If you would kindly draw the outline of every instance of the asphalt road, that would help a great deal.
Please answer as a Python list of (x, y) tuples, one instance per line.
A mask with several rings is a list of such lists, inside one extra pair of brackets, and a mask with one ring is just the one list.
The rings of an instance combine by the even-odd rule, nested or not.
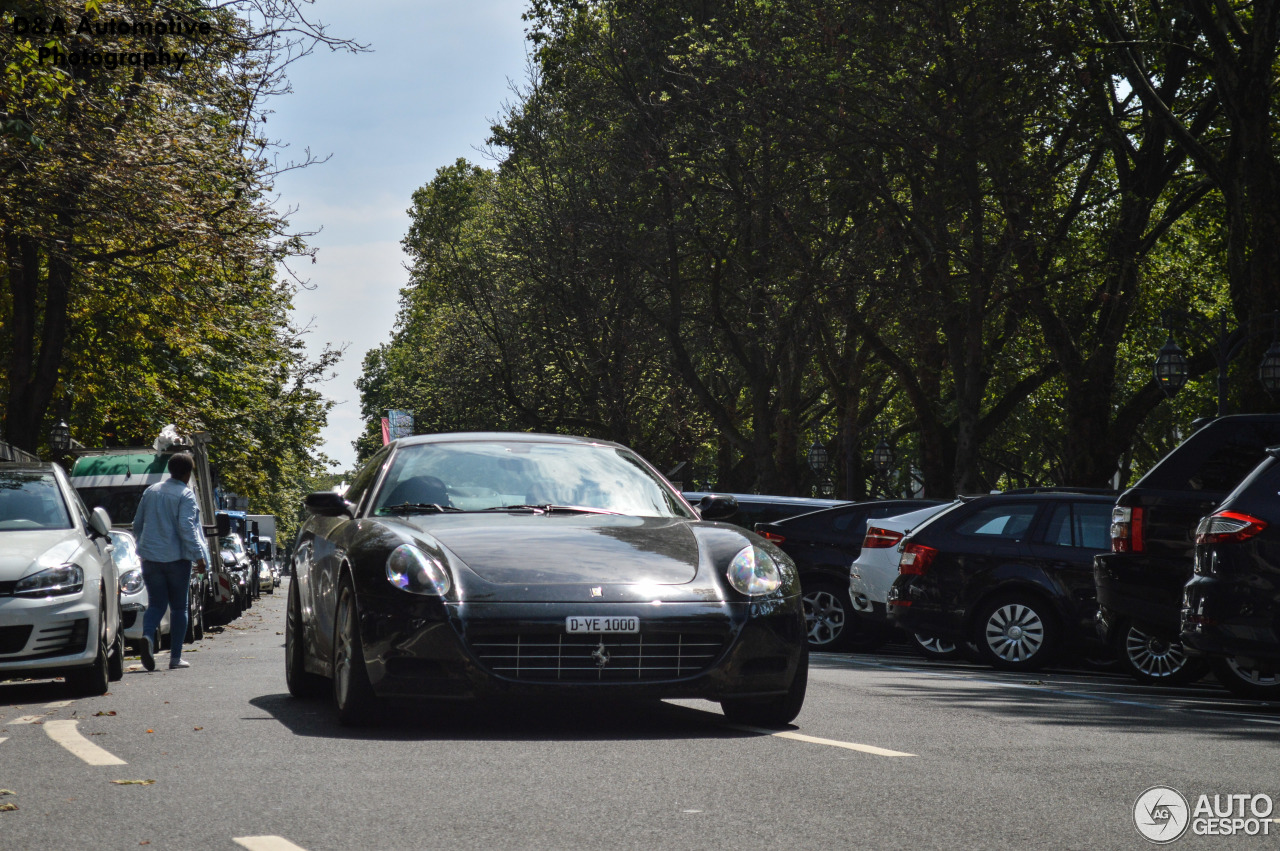
[[(376, 728), (352, 731), (338, 726), (330, 703), (289, 698), (283, 679), (283, 588), (187, 654), (191, 669), (148, 673), (135, 664), (106, 697), (68, 701), (59, 683), (0, 683), (0, 791), (0, 808), (0, 849), (307, 849), (521, 849), (1135, 848), (1150, 847), (1134, 828), (1134, 802), (1149, 786), (1168, 785), (1188, 797), (1263, 793), (1280, 800), (1277, 748), (1280, 708), (1231, 698), (1212, 684), (1173, 690), (1145, 689), (1116, 674), (1076, 671), (1007, 676), (975, 665), (941, 665), (898, 653), (814, 656), (807, 702), (793, 729), (778, 734), (730, 727), (714, 704), (692, 701), (626, 707), (522, 706), (394, 709)], [(1280, 822), (1271, 836), (1182, 836), (1176, 847), (1253, 848), (1280, 845)]]

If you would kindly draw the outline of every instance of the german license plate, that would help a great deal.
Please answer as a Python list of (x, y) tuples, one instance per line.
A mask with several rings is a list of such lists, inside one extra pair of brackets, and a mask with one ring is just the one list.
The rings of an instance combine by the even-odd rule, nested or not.
[(591, 633), (639, 633), (639, 618), (632, 616), (568, 616), (566, 620), (566, 630), (568, 634)]

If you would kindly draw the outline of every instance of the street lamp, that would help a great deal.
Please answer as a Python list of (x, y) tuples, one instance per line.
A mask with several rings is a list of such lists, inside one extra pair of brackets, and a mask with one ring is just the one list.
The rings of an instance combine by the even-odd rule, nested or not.
[(51, 427), (50, 436), (50, 446), (57, 455), (64, 456), (68, 453), (71, 447), (71, 440), (70, 429), (64, 417), (60, 417), (59, 421)]
[(1177, 393), (1187, 382), (1189, 371), (1185, 353), (1174, 340), (1172, 333), (1176, 323), (1184, 328), (1197, 326), (1212, 347), (1218, 369), (1217, 384), (1217, 416), (1225, 415), (1229, 363), (1241, 350), (1246, 342), (1261, 333), (1265, 329), (1255, 326), (1270, 320), (1274, 341), (1257, 369), (1259, 380), (1268, 393), (1280, 391), (1280, 343), (1274, 342), (1280, 312), (1271, 312), (1251, 317), (1233, 331), (1229, 328), (1226, 311), (1220, 309), (1216, 329), (1210, 320), (1195, 312), (1169, 308), (1161, 312), (1161, 324), (1170, 332), (1167, 341), (1158, 353), (1154, 366), (1155, 380), (1167, 397)]
[(828, 465), (828, 453), (824, 446), (815, 438), (814, 442), (809, 449), (807, 455), (807, 461), (810, 468), (814, 473), (820, 477), (826, 469)]
[(1154, 373), (1157, 384), (1168, 399), (1175, 395), (1187, 382), (1189, 373), (1187, 361), (1184, 351), (1180, 348), (1170, 333), (1166, 342), (1159, 352), (1154, 365)]
[(872, 456), (873, 463), (879, 472), (883, 474), (888, 472), (895, 462), (896, 458), (895, 454), (891, 446), (882, 438), (873, 451)]

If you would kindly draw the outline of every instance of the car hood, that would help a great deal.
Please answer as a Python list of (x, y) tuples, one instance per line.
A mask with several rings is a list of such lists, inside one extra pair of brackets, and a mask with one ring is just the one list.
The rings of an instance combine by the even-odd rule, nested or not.
[(699, 545), (686, 520), (608, 515), (531, 515), (499, 513), (405, 518), (405, 523), (432, 536), (486, 582), (497, 584), (628, 584), (677, 585), (692, 582), (698, 570)]
[(80, 548), (80, 533), (77, 529), (53, 530), (9, 531), (0, 533), (0, 582), (16, 581), (29, 574), (73, 560)]

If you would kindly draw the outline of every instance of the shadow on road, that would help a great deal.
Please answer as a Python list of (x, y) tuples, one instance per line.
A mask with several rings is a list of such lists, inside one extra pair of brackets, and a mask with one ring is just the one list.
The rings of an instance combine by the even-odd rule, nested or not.
[(503, 701), (387, 704), (362, 727), (345, 727), (339, 724), (331, 699), (301, 700), (284, 693), (256, 697), (249, 702), (279, 721), (298, 736), (373, 740), (572, 741), (719, 739), (753, 738), (763, 734), (725, 727), (725, 720), (719, 712), (657, 701), (593, 702)]

